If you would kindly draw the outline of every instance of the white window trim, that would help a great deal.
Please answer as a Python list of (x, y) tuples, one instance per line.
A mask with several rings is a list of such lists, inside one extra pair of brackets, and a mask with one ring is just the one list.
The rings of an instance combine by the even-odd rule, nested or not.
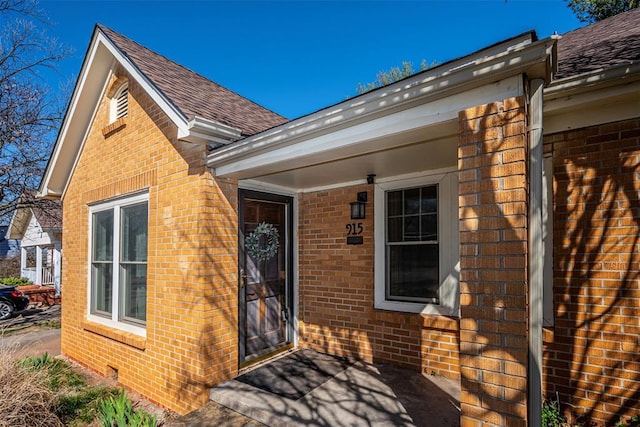
[[(439, 171), (417, 175), (390, 178), (378, 181), (375, 186), (374, 209), (375, 268), (374, 277), (375, 277), (374, 308), (381, 309), (414, 313), (442, 315), (459, 317), (459, 252), (458, 195), (457, 174), (453, 171), (447, 172)], [(438, 199), (438, 217), (439, 249), (440, 258), (439, 267), (440, 275), (439, 304), (392, 301), (386, 299), (386, 247), (385, 243), (386, 221), (385, 192), (392, 190), (430, 185), (439, 184)]]
[(543, 157), (543, 166), (542, 187), (543, 191), (542, 210), (543, 253), (543, 327), (550, 327), (554, 326), (553, 265), (553, 167), (553, 160), (551, 156)]
[(114, 209), (114, 231), (117, 227), (118, 232), (114, 232), (114, 239), (113, 244), (115, 248), (120, 246), (120, 208), (143, 202), (147, 202), (148, 207), (149, 193), (145, 193), (116, 199), (96, 204), (89, 207), (88, 251), (87, 268), (87, 320), (96, 323), (112, 328), (135, 334), (146, 338), (146, 325), (145, 327), (123, 322), (118, 319), (120, 310), (120, 283), (119, 279), (120, 269), (116, 267), (117, 261), (114, 257), (113, 279), (112, 308), (111, 319), (91, 313), (92, 291), (92, 270), (93, 218), (93, 214), (104, 210)]

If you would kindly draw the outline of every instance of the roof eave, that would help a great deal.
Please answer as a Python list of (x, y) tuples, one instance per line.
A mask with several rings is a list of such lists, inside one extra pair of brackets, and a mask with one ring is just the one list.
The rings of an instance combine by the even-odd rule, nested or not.
[(626, 80), (630, 81), (640, 79), (640, 62), (635, 61), (629, 63), (617, 65), (609, 68), (603, 68), (560, 79), (554, 80), (545, 88), (544, 93), (545, 101), (567, 96), (585, 91), (617, 84), (622, 80)]
[(23, 238), (25, 231), (33, 213), (30, 208), (18, 208), (14, 213), (11, 219), (6, 235), (7, 239), (20, 240)]
[(51, 157), (44, 174), (38, 193), (38, 197), (54, 199), (64, 198), (66, 190), (99, 105), (99, 101), (107, 89), (108, 76), (117, 61), (125, 70), (150, 96), (176, 126), (178, 138), (191, 142), (208, 143), (228, 143), (240, 138), (240, 130), (209, 120), (197, 117), (190, 120), (142, 73), (129, 57), (122, 52), (97, 25), (90, 43)]
[(549, 83), (555, 66), (555, 50), (556, 38), (550, 38), (533, 42), (531, 34), (526, 34), (518, 38), (511, 39), (493, 46), (488, 50), (484, 50), (421, 73), (335, 105), (239, 141), (226, 147), (219, 148), (208, 156), (207, 165), (212, 168), (262, 152), (289, 145), (311, 137), (329, 133), (335, 130), (360, 123), (375, 117), (464, 91), (520, 73), (526, 73), (529, 78), (542, 78)]
[(221, 144), (226, 145), (238, 140), (242, 137), (242, 131), (237, 128), (223, 124), (219, 122), (196, 116), (188, 122), (186, 132), (178, 135), (179, 139), (190, 142), (205, 144)]

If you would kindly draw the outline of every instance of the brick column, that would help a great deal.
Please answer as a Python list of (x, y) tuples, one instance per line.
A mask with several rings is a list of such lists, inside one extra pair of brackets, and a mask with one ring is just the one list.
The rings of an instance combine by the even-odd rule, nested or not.
[(527, 422), (527, 273), (528, 244), (527, 221), (527, 142), (524, 97), (517, 97), (468, 109), (459, 113), (460, 133), (458, 151), (460, 237), (460, 290), (461, 294), (460, 353), (462, 426), (525, 426)]

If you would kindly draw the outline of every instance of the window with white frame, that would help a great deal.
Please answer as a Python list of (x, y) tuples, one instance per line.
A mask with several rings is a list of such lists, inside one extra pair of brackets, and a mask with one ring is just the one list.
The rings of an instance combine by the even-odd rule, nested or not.
[(148, 195), (146, 193), (94, 205), (90, 207), (90, 225), (91, 235), (90, 242), (89, 317), (94, 321), (143, 335), (146, 322), (148, 215)]
[(111, 99), (110, 106), (110, 123), (112, 123), (119, 119), (128, 116), (128, 84), (129, 83), (125, 82), (117, 89), (114, 95)]
[(459, 298), (458, 271), (458, 239), (457, 180), (454, 172), (414, 177), (382, 180), (376, 184), (375, 205), (375, 256), (376, 260), (375, 283), (375, 308), (430, 314), (458, 315)]

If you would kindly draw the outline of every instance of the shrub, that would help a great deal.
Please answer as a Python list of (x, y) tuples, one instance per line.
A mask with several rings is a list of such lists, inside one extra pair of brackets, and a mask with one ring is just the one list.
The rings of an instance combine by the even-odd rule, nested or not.
[(560, 407), (559, 398), (556, 398), (556, 400), (548, 400), (543, 404), (542, 413), (542, 427), (562, 427), (566, 425), (567, 421), (565, 417), (561, 414)]
[(101, 427), (154, 427), (158, 424), (155, 417), (140, 409), (136, 409), (126, 394), (123, 387), (117, 396), (110, 396), (98, 402), (98, 420)]
[(0, 278), (0, 285), (7, 286), (13, 286), (11, 287), (18, 286), (30, 285), (32, 284), (29, 279), (25, 278), (11, 277), (6, 277), (4, 278)]

